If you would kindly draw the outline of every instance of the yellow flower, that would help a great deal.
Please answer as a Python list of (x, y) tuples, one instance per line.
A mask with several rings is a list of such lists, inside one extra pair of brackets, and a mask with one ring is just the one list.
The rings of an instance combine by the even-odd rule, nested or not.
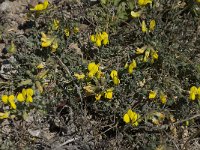
[(48, 0), (44, 0), (44, 2), (40, 4), (37, 4), (34, 8), (30, 8), (31, 11), (40, 11), (45, 10), (48, 6)]
[(131, 64), (129, 65), (128, 70), (129, 74), (132, 74), (134, 69), (135, 69), (137, 65), (135, 60), (133, 59)]
[(41, 32), (42, 37), (41, 40), (42, 43), (41, 44), (42, 47), (47, 47), (51, 46), (51, 45), (54, 40), (54, 38), (48, 37), (45, 33)]
[(33, 100), (32, 96), (28, 95), (27, 96), (26, 100), (27, 104), (28, 102), (32, 103), (33, 101)]
[(100, 39), (98, 40), (102, 41), (104, 36), (103, 37), (102, 33), (96, 33), (95, 37), (97, 38), (95, 39)]
[(99, 67), (100, 66), (94, 63), (96, 62), (92, 62), (88, 64), (88, 70), (91, 71), (95, 72), (96, 73), (98, 71)]
[(195, 100), (197, 92), (198, 92), (198, 90), (196, 86), (192, 86), (190, 89), (190, 94), (189, 99), (194, 100)]
[(140, 120), (139, 121), (140, 115), (130, 109), (129, 109), (126, 114), (129, 116), (132, 126), (138, 126), (139, 124), (139, 122)]
[(69, 37), (70, 36), (70, 32), (69, 28), (65, 28), (64, 31), (66, 37)]
[(54, 40), (51, 46), (51, 52), (56, 52), (56, 50), (58, 47), (58, 43), (57, 39), (54, 39)]
[(31, 96), (32, 97), (34, 93), (33, 89), (31, 88), (27, 88), (29, 89), (26, 89), (27, 96)]
[(135, 53), (138, 54), (143, 54), (145, 51), (145, 49), (143, 48), (137, 48)]
[(94, 77), (94, 73), (93, 72), (89, 72), (88, 75), (89, 78), (93, 78)]
[(43, 62), (37, 65), (37, 69), (43, 69), (45, 67), (45, 63)]
[(90, 39), (94, 44), (95, 42), (95, 45), (99, 47), (103, 44), (103, 45), (107, 45), (109, 43), (108, 34), (105, 32), (101, 32), (103, 33), (96, 33), (96, 35), (92, 35), (91, 34)]
[(53, 30), (57, 30), (59, 27), (59, 20), (55, 19), (53, 21), (53, 25), (52, 26)]
[(14, 99), (15, 99), (14, 95), (10, 95), (8, 98), (9, 103), (10, 103), (11, 108), (16, 109), (16, 105)]
[(58, 42), (56, 38), (57, 37), (51, 37), (46, 35), (45, 33), (41, 32), (42, 37), (41, 38), (41, 46), (43, 47), (47, 47), (51, 46), (51, 50), (52, 48), (51, 52), (55, 52), (58, 47)]
[(196, 2), (200, 3), (200, 0), (196, 0)]
[(136, 121), (132, 123), (132, 126), (138, 126), (139, 125), (138, 121)]
[(126, 123), (130, 123), (130, 118), (128, 114), (126, 113), (123, 117), (123, 121)]
[(197, 90), (198, 99), (200, 100), (200, 86)]
[(127, 62), (124, 67), (126, 69), (127, 69), (129, 65), (128, 64)]
[(120, 79), (119, 81), (118, 77), (115, 76), (113, 79), (113, 83), (116, 85), (118, 85), (120, 83)]
[(113, 78), (118, 76), (118, 72), (116, 70), (112, 70), (110, 75), (112, 79)]
[(96, 40), (96, 44), (95, 42), (96, 46), (100, 47), (101, 45), (101, 40), (102, 39), (98, 38)]
[(88, 76), (91, 78), (98, 72), (99, 68), (99, 64), (95, 64), (95, 62), (92, 62), (88, 64), (88, 69), (89, 71)]
[(81, 80), (85, 78), (85, 76), (86, 75), (82, 74), (75, 73), (74, 76), (79, 80)]
[(17, 99), (20, 103), (21, 102), (25, 101), (25, 98), (22, 93), (20, 93), (17, 95)]
[(8, 102), (8, 96), (6, 95), (2, 95), (1, 99), (2, 97), (2, 102), (5, 104), (9, 103)]
[(9, 102), (14, 101), (15, 98), (14, 95), (10, 95), (8, 98), (8, 100)]
[(150, 91), (149, 95), (149, 99), (154, 99), (156, 97), (157, 93), (156, 91)]
[(102, 95), (101, 94), (97, 94), (96, 93), (95, 98), (97, 101), (100, 100), (100, 99)]
[(192, 100), (195, 100), (196, 95), (194, 93), (190, 93), (190, 97), (188, 97)]
[(27, 94), (27, 90), (23, 88), (22, 90), (22, 94), (24, 98), (25, 98)]
[(131, 15), (133, 18), (137, 18), (141, 16), (141, 11), (136, 11), (138, 12), (131, 11)]
[(92, 35), (91, 34), (90, 39), (93, 43), (96, 42), (96, 38), (95, 35)]
[(78, 27), (74, 27), (74, 32), (76, 35), (79, 31), (79, 28)]
[(121, 82), (120, 81), (118, 77), (118, 72), (116, 70), (112, 70), (110, 75), (112, 79), (114, 84), (117, 85)]
[(107, 89), (105, 92), (105, 98), (110, 99), (112, 99), (113, 95), (113, 89)]
[(103, 41), (103, 45), (107, 45), (109, 42), (108, 38), (104, 38), (106, 39), (103, 39), (102, 43)]
[(104, 77), (104, 73), (99, 70), (98, 70), (96, 74), (97, 79), (101, 79), (99, 78)]
[(9, 118), (10, 112), (7, 111), (3, 113), (1, 111), (0, 113), (0, 119), (5, 119)]
[(151, 55), (154, 60), (157, 60), (158, 59), (158, 55), (157, 51), (156, 51), (152, 49), (151, 51)]
[(134, 119), (134, 114), (132, 110), (130, 109), (128, 109), (127, 113), (131, 120)]
[(165, 95), (165, 94), (161, 92), (160, 96), (160, 100), (162, 104), (166, 104), (167, 100), (167, 95)]
[(103, 45), (107, 45), (109, 42), (108, 36), (107, 32), (102, 32), (101, 36), (100, 34), (102, 41), (103, 39), (102, 43), (103, 41)]
[(150, 23), (150, 28), (149, 26), (150, 30), (150, 31), (154, 31), (156, 24), (155, 20), (151, 20)]
[(10, 101), (10, 104), (11, 108), (16, 109), (16, 105), (14, 101)]
[(103, 39), (107, 39), (108, 37), (108, 33), (106, 32), (102, 32), (101, 37)]
[(153, 0), (138, 0), (138, 5), (140, 6), (144, 6), (148, 4), (149, 2), (151, 4)]
[(146, 33), (148, 30), (146, 26), (146, 24), (144, 20), (142, 22), (142, 32)]

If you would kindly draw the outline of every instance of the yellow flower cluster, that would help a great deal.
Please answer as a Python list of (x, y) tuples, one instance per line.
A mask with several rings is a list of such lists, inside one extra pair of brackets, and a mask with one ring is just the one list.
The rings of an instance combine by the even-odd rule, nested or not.
[(138, 54), (144, 54), (143, 62), (148, 62), (149, 58), (151, 57), (151, 58), (150, 62), (153, 63), (154, 63), (154, 61), (158, 59), (158, 51), (155, 51), (155, 50), (151, 48), (149, 50), (147, 47), (143, 47), (141, 48), (137, 48), (135, 53)]
[(135, 60), (133, 59), (131, 63), (128, 65), (128, 63), (126, 63), (124, 68), (127, 69), (128, 69), (128, 73), (131, 74), (132, 74), (134, 70), (137, 66), (137, 64)]
[(95, 64), (95, 62), (92, 62), (88, 64), (88, 71), (89, 71), (88, 75), (91, 79), (92, 78), (96, 75), (97, 75), (98, 70), (99, 72), (99, 67), (100, 65), (99, 64)]
[(96, 33), (96, 35), (94, 35), (94, 34), (90, 36), (90, 38), (91, 42), (95, 43), (96, 46), (101, 47), (102, 43), (103, 45), (107, 45), (109, 42), (109, 40), (107, 32), (103, 32), (101, 33)]
[[(29, 103), (33, 102), (33, 98), (32, 97), (34, 93), (33, 89), (29, 88), (27, 89), (23, 89), (21, 93), (17, 93), (19, 94), (15, 97), (13, 94), (9, 95), (2, 95), (2, 97), (1, 98), (3, 103), (5, 104), (9, 104), (11, 109), (15, 109), (13, 110), (17, 109), (16, 100), (20, 102), (22, 102), (27, 101), (25, 102)], [(4, 119), (9, 118), (10, 114), (10, 112), (8, 111), (4, 111), (6, 112), (0, 112), (0, 119)], [(11, 117), (12, 119), (12, 116)]]
[(130, 109), (127, 111), (128, 112), (124, 114), (123, 118), (124, 122), (128, 124), (129, 123), (133, 126), (138, 126), (140, 121), (141, 121), (141, 119), (140, 115)]
[(18, 92), (17, 99), (19, 102), (23, 102), (26, 101), (28, 103), (32, 103), (33, 102), (33, 98), (31, 97), (35, 94), (34, 93), (33, 89), (29, 88), (27, 89), (22, 89), (22, 91), (23, 92), (19, 93)]
[(6, 95), (2, 95), (1, 99), (2, 97), (2, 102), (5, 104), (10, 104), (10, 106), (12, 109), (16, 109), (17, 107), (15, 101), (15, 96), (13, 95), (8, 95), (10, 96)]
[(94, 94), (95, 94), (95, 98), (97, 101), (101, 99), (102, 96), (104, 96), (104, 98), (111, 100), (113, 97), (113, 90), (114, 89), (110, 88), (106, 90), (104, 91), (106, 92), (96, 93), (95, 90), (96, 88), (90, 84), (88, 85), (83, 87), (83, 88), (86, 92), (86, 93), (88, 96)]
[[(162, 104), (166, 104), (167, 100), (167, 95), (162, 92), (161, 90), (160, 93), (159, 97)], [(157, 95), (157, 91), (152, 91), (152, 89), (149, 93), (149, 99), (155, 99)]]
[(197, 99), (196, 98), (200, 100), (200, 87), (197, 88), (196, 86), (192, 86), (190, 89), (190, 93), (189, 91), (190, 94), (189, 99), (193, 101), (193, 100)]
[[(95, 95), (95, 99), (98, 100), (100, 100), (103, 95), (105, 99), (107, 99), (111, 100), (113, 97), (113, 89), (111, 88), (109, 88), (104, 91), (100, 92), (96, 92), (97, 87), (91, 84), (92, 83), (87, 83), (87, 85), (83, 87), (84, 91), (85, 89), (86, 95)], [(102, 79), (104, 77), (104, 73), (102, 71), (101, 73), (100, 67), (99, 69), (100, 64), (96, 64), (95, 62), (90, 62), (92, 63), (89, 63), (87, 68), (88, 70), (86, 81), (88, 82), (91, 79), (95, 77), (95, 79)], [(113, 80), (114, 84), (118, 85), (120, 81), (118, 78), (118, 74), (116, 70), (113, 70), (110, 75)], [(78, 80), (82, 80), (85, 79), (85, 74), (81, 73), (80, 74), (76, 73), (74, 75)]]
[[(139, 6), (146, 6), (147, 4), (151, 4), (153, 0), (138, 0), (138, 4)], [(133, 18), (137, 18), (140, 17), (142, 13), (142, 10), (139, 11), (131, 11), (131, 15)], [(151, 23), (150, 23), (151, 24)], [(151, 25), (150, 26), (151, 26)]]
[[(101, 70), (99, 68), (100, 65), (95, 63), (96, 62), (91, 62), (90, 64), (89, 62), (87, 69), (88, 67), (88, 73), (87, 74), (90, 79), (94, 77), (97, 77), (95, 78), (99, 79), (104, 76), (103, 72), (101, 72)], [(83, 80), (85, 78), (85, 74), (81, 73), (80, 74), (76, 73), (73, 75), (79, 80)]]
[(13, 94), (8, 96), (9, 95), (2, 95), (2, 96), (1, 98), (3, 103), (5, 104), (9, 104), (12, 109), (16, 109), (17, 108), (15, 99), (16, 99), (20, 102), (22, 102), (26, 100), (27, 104), (28, 102), (32, 102), (33, 101), (32, 97), (34, 93), (33, 89), (29, 88), (27, 89), (23, 89), (21, 93), (18, 94), (16, 98), (15, 97)]
[(70, 36), (70, 32), (69, 28), (65, 28), (64, 31), (66, 37), (69, 37)]
[(97, 101), (101, 99), (102, 96), (104, 96), (104, 98), (111, 100), (113, 97), (113, 90), (111, 87), (109, 90), (108, 88), (105, 92), (101, 93), (95, 94), (95, 98)]
[(45, 33), (41, 32), (42, 37), (41, 38), (41, 46), (44, 47), (51, 47), (51, 52), (55, 52), (58, 47), (58, 42), (56, 37), (47, 36)]
[(138, 0), (138, 5), (141, 6), (146, 6), (147, 4), (151, 4), (153, 0)]
[(149, 99), (153, 99), (156, 98), (157, 92), (156, 91), (152, 91), (152, 89), (149, 93)]
[(155, 28), (156, 24), (155, 20), (151, 20), (150, 22), (149, 29), (149, 31), (144, 20), (142, 22), (141, 29), (142, 27), (142, 32), (146, 33), (149, 32), (153, 32)]
[(121, 82), (120, 81), (118, 77), (118, 72), (116, 70), (112, 70), (110, 75), (112, 79), (114, 84), (117, 85)]
[(40, 11), (45, 10), (48, 6), (49, 2), (48, 4), (48, 0), (44, 0), (44, 2), (36, 5), (34, 8), (30, 8), (31, 11)]

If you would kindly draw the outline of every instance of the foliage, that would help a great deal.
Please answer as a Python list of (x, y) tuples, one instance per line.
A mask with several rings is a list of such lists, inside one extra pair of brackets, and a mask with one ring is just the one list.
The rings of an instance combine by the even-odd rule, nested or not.
[[(55, 124), (54, 120), (58, 117), (64, 127), (57, 126), (60, 130), (71, 124), (76, 125), (77, 135), (83, 137), (90, 136), (94, 143), (90, 145), (93, 149), (102, 147), (106, 148), (112, 145), (121, 149), (165, 149), (162, 147), (177, 147), (170, 137), (175, 138), (179, 148), (184, 148), (185, 144), (180, 143), (181, 139), (177, 134), (182, 134), (181, 128), (190, 127), (194, 132), (199, 124), (200, 92), (200, 80), (199, 41), (197, 32), (199, 17), (194, 13), (193, 6), (199, 6), (198, 1), (186, 1), (179, 4), (178, 0), (173, 1), (131, 0), (102, 0), (96, 3), (76, 2), (65, 2), (65, 1), (49, 3), (45, 0), (44, 3), (38, 4), (27, 11), (27, 19), (23, 26), (24, 34), (21, 38), (16, 34), (2, 34), (3, 41), (9, 40), (5, 54), (1, 54), (9, 61), (12, 70), (8, 79), (1, 81), (1, 88), (2, 98), (0, 116), (1, 121), (9, 120), (15, 122), (19, 121), (26, 122), (32, 115), (37, 114), (52, 126)], [(24, 145), (28, 146), (28, 143), (36, 143), (40, 138), (34, 140), (30, 139)], [(10, 61), (7, 57), (15, 57), (15, 62)], [(26, 24), (32, 25), (26, 31)], [(73, 118), (70, 122), (67, 117)], [(85, 143), (79, 143), (82, 147)], [(114, 144), (111, 142), (115, 139)]]

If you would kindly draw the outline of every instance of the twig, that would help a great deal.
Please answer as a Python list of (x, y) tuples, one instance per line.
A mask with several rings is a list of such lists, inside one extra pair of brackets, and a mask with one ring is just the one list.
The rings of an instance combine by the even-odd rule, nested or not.
[(73, 83), (77, 90), (77, 92), (80, 98), (81, 102), (81, 110), (83, 110), (83, 105), (82, 107), (83, 103), (83, 99), (80, 91), (80, 87), (76, 84), (72, 75), (68, 68), (62, 61), (59, 57), (54, 54), (53, 54), (56, 59), (57, 59), (59, 64), (63, 67), (65, 73), (69, 75), (72, 80)]
[(191, 120), (195, 118), (200, 117), (200, 114), (197, 114), (193, 116), (182, 120), (178, 121), (172, 124), (175, 125), (182, 123), (186, 121)]
[(164, 131), (165, 134), (170, 138), (172, 142), (175, 146), (177, 150), (181, 150), (180, 149), (177, 144), (176, 144), (174, 140), (168, 133)]
[(182, 149), (188, 150), (186, 149), (188, 149), (187, 146), (188, 148), (188, 143), (193, 139), (199, 136), (200, 134), (200, 130), (199, 130), (191, 136), (190, 136), (188, 140), (187, 138), (187, 140), (184, 144)]
[(65, 145), (75, 141), (76, 140), (80, 139), (78, 138), (72, 138), (74, 139), (70, 139), (61, 144), (54, 149), (56, 149), (60, 148)]

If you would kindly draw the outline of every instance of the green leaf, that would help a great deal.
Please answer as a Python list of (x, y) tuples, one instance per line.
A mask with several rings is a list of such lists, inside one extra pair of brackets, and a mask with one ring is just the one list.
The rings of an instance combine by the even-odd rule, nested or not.
[(19, 87), (32, 84), (32, 80), (30, 79), (26, 80), (24, 80), (19, 83), (18, 86)]
[(118, 6), (121, 0), (114, 0), (114, 5), (117, 6)]
[(107, 2), (107, 0), (101, 0), (101, 4), (105, 5)]
[(134, 8), (134, 1), (131, 1), (131, 0), (127, 2), (127, 4), (130, 10), (133, 10)]

